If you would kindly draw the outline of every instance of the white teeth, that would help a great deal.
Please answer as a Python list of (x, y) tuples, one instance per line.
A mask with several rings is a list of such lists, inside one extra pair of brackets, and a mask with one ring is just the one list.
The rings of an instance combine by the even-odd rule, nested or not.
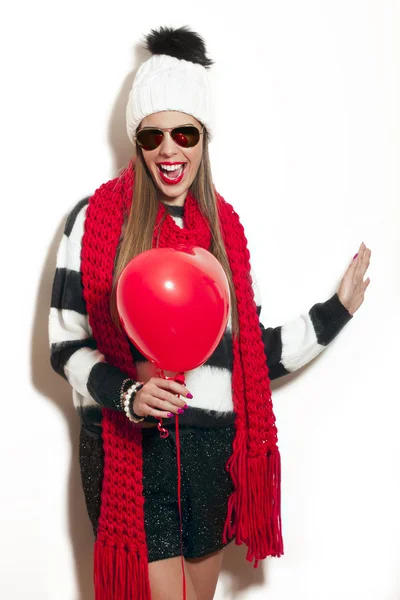
[(182, 165), (165, 165), (159, 164), (160, 168), (167, 171), (173, 171), (178, 169), (182, 167)]
[(165, 175), (170, 179), (176, 179), (181, 176), (182, 172), (183, 172), (184, 164), (173, 166), (168, 166), (159, 164), (158, 167), (162, 170), (169, 172), (171, 174)]

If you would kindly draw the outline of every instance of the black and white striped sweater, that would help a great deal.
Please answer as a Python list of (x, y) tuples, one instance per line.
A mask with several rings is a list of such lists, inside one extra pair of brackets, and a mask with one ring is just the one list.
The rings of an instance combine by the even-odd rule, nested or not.
[[(68, 216), (57, 256), (57, 263), (52, 292), (49, 320), (49, 337), (52, 368), (71, 384), (74, 405), (79, 414), (84, 428), (95, 436), (101, 435), (102, 406), (121, 411), (119, 403), (119, 392), (126, 374), (119, 369), (107, 363), (103, 354), (98, 349), (88, 320), (81, 279), (81, 247), (88, 197), (78, 203)], [(309, 312), (280, 326), (265, 328), (260, 321), (270, 380), (275, 379), (298, 369), (316, 357), (336, 336), (352, 316), (342, 304), (335, 293), (328, 301), (313, 305)], [(235, 418), (231, 388), (232, 360), (231, 316), (220, 344), (208, 361), (200, 367), (186, 373), (186, 384), (194, 398), (188, 402), (189, 408), (179, 417), (181, 425), (220, 426), (233, 422)], [(129, 343), (138, 374), (138, 380), (145, 381), (154, 373), (154, 368), (130, 341)], [(179, 227), (184, 225), (184, 207), (167, 207)], [(261, 303), (256, 278), (252, 270), (253, 287), (259, 316), (261, 311)], [(174, 419), (162, 421), (166, 425), (174, 425)], [(148, 421), (157, 422), (153, 417), (146, 417)]]

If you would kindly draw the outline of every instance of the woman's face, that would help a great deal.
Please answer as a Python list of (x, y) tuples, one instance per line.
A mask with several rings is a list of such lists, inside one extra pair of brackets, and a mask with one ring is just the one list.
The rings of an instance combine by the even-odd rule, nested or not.
[[(147, 150), (141, 149), (145, 163), (151, 174), (153, 180), (160, 193), (160, 201), (183, 206), (188, 190), (196, 176), (202, 158), (203, 144), (203, 134), (196, 146), (189, 148), (184, 148), (175, 143), (168, 132), (164, 132), (162, 143), (154, 150)], [(174, 111), (162, 111), (145, 117), (139, 126), (138, 130), (148, 127), (153, 127), (164, 129), (185, 125), (195, 125), (201, 132), (203, 128), (200, 122), (193, 117), (185, 113)], [(172, 166), (176, 165), (176, 169), (172, 170), (162, 169), (162, 164)]]

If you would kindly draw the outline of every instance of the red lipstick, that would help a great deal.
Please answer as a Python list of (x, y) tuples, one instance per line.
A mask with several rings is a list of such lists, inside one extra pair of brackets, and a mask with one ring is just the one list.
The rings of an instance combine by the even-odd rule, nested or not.
[[(182, 162), (159, 162), (161, 163), (156, 163), (158, 172), (162, 181), (169, 185), (174, 185), (179, 184), (182, 180), (184, 176), (186, 165), (186, 163)], [(182, 171), (180, 175), (177, 177), (173, 179), (168, 177), (167, 175), (160, 166), (161, 165), (166, 165), (170, 166), (177, 165), (183, 165)]]

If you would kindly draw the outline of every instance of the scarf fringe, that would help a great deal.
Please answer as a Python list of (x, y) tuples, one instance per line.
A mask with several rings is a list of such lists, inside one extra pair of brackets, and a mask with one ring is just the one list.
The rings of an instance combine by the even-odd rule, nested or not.
[(94, 550), (94, 578), (95, 600), (147, 600), (151, 599), (148, 572), (147, 557), (141, 557), (136, 547), (132, 548), (121, 545), (112, 545), (96, 540)]
[(225, 468), (229, 472), (235, 488), (228, 501), (228, 509), (223, 534), (224, 545), (235, 536), (235, 545), (247, 544), (248, 549), (246, 559), (250, 562), (255, 561), (253, 566), (257, 569), (259, 561), (269, 556), (280, 557), (283, 553), (283, 544), (281, 518), (281, 498), (280, 494), (281, 472), (280, 454), (278, 448), (267, 454), (247, 457), (246, 463), (246, 439), (244, 431), (237, 431), (236, 436), (238, 442)]

